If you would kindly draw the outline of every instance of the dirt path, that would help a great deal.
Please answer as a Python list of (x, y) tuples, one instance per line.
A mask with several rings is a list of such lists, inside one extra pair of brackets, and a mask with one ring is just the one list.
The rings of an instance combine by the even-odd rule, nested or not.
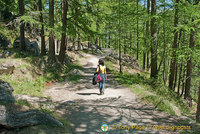
[[(144, 133), (177, 133), (179, 132), (170, 130), (171, 127), (166, 126), (178, 125), (178, 118), (170, 116), (164, 112), (156, 111), (153, 106), (147, 105), (142, 104), (139, 98), (135, 95), (128, 89), (118, 84), (114, 79), (111, 74), (108, 74), (108, 79), (106, 83), (105, 95), (99, 95), (98, 85), (92, 85), (92, 79), (99, 57), (88, 54), (85, 54), (83, 58), (80, 59), (80, 64), (82, 64), (84, 68), (84, 76), (77, 84), (69, 83), (61, 87), (55, 87), (49, 90), (46, 90), (45, 94), (51, 97), (53, 101), (57, 103), (56, 111), (64, 117), (68, 117), (71, 123), (73, 129), (73, 133), (78, 133), (91, 134), (102, 133), (101, 125), (105, 123), (109, 125), (109, 129), (108, 133)], [(149, 125), (164, 126), (164, 130), (159, 130), (155, 128), (150, 128), (152, 127)], [(135, 126), (140, 127), (145, 126), (141, 129), (143, 130), (133, 129), (132, 130), (132, 125), (137, 125)], [(122, 130), (119, 125), (127, 126), (131, 126), (131, 128), (127, 131), (128, 127), (124, 128), (126, 130)], [(116, 130), (113, 129), (113, 125), (118, 125)]]

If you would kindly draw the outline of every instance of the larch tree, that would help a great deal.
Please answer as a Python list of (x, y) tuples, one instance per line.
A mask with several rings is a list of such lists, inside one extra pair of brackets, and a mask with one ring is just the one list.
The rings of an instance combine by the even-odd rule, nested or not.
[(41, 55), (45, 55), (46, 53), (45, 39), (44, 26), (43, 22), (44, 23), (43, 19), (42, 6), (42, 0), (38, 0), (40, 15), (40, 19), (41, 27), (40, 31), (42, 32), (40, 33), (41, 39)]
[(65, 58), (66, 44), (66, 34), (67, 20), (67, 16), (68, 4), (68, 0), (62, 0), (63, 9), (62, 14), (63, 12), (62, 19), (62, 29), (63, 31), (62, 32), (61, 43), (59, 56), (59, 60), (62, 64), (63, 63)]
[[(192, 56), (190, 56), (187, 60), (187, 71), (186, 76), (185, 91), (184, 98), (187, 99), (189, 99), (190, 101), (190, 105), (188, 106), (191, 106), (192, 105), (191, 100), (190, 89), (191, 87), (191, 77), (193, 68), (192, 61)], [(193, 17), (192, 20), (193, 27), (190, 31), (190, 36), (189, 47), (192, 51), (195, 45), (195, 34), (196, 30), (195, 32), (197, 26), (198, 25), (194, 24), (194, 20), (195, 21)], [(199, 2), (199, 0), (194, 0), (194, 1), (193, 5), (197, 5)]]
[(156, 0), (151, 0), (151, 17), (152, 15), (151, 24), (151, 36), (152, 40), (151, 45), (151, 78), (157, 78), (157, 72), (158, 74), (157, 69), (157, 35), (156, 20), (156, 16), (155, 18), (156, 12)]
[(177, 63), (176, 64), (177, 60), (176, 51), (177, 45), (178, 33), (177, 28), (176, 30), (178, 23), (178, 8), (177, 4), (179, 3), (179, 0), (176, 0), (175, 5), (174, 20), (174, 29), (175, 27), (174, 32), (174, 41), (172, 47), (172, 57), (170, 67), (169, 83), (169, 88), (173, 90), (174, 90), (173, 87), (175, 76), (176, 65)]
[(49, 20), (50, 26), (51, 30), (50, 28), (49, 41), (49, 48), (48, 59), (49, 63), (54, 63), (56, 62), (55, 51), (55, 46), (54, 35), (53, 31), (54, 25), (54, 0), (49, 0)]
[[(22, 19), (20, 22), (20, 42), (21, 50), (25, 51), (26, 50), (25, 37), (25, 35), (24, 22)], [(20, 16), (23, 16), (24, 14), (25, 9), (24, 8), (24, 0), (19, 0), (18, 2), (19, 6), (19, 10)]]

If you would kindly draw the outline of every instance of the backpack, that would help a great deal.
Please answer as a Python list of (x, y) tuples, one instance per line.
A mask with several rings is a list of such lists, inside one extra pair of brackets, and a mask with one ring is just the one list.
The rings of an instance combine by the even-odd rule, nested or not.
[(99, 72), (97, 73), (98, 72), (94, 73), (94, 76), (92, 81), (92, 84), (95, 85), (103, 80), (102, 79), (100, 72), (100, 65), (99, 67)]
[(97, 73), (95, 73), (92, 81), (92, 84), (95, 85), (97, 84)]

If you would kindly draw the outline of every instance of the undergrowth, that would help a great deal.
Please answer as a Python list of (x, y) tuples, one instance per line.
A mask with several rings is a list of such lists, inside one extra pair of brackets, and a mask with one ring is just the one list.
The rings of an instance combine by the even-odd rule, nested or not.
[[(39, 57), (34, 56), (32, 55), (28, 55), (28, 53), (23, 53), (21, 56), (21, 52), (20, 52), (16, 50), (11, 50), (13, 54), (11, 58), (7, 59), (2, 59), (1, 58), (0, 63), (10, 63), (15, 65), (15, 69), (13, 74), (6, 74), (0, 75), (0, 79), (1, 79), (9, 83), (14, 89), (14, 94), (18, 94), (29, 95), (33, 96), (44, 97), (43, 92), (45, 88), (47, 88), (48, 83), (58, 82), (62, 82), (66, 80), (67, 79), (71, 81), (76, 82), (80, 80), (82, 76), (78, 75), (72, 76), (74, 75), (68, 76), (67, 73), (72, 70), (77, 69), (82, 70), (82, 67), (78, 64), (66, 63), (61, 65), (60, 63), (56, 63), (55, 65), (49, 65), (47, 61), (47, 56)], [(25, 74), (21, 72), (21, 69), (24, 69), (26, 73)], [(39, 72), (41, 74), (39, 74), (35, 72)]]
[(187, 115), (191, 117), (192, 116), (188, 107), (187, 106), (187, 105), (182, 98), (179, 97), (178, 98), (176, 93), (170, 90), (160, 82), (158, 82), (162, 80), (154, 80), (149, 78), (149, 74), (145, 72), (143, 72), (132, 74), (125, 72), (121, 73), (113, 67), (113, 63), (112, 62), (106, 61), (106, 65), (109, 70), (110, 71), (111, 71), (117, 81), (121, 84), (125, 86), (130, 88), (136, 95), (140, 96), (140, 98), (144, 101), (142, 102), (147, 102), (151, 103), (158, 109), (166, 112), (172, 115), (177, 115), (178, 113), (177, 108), (182, 115)]

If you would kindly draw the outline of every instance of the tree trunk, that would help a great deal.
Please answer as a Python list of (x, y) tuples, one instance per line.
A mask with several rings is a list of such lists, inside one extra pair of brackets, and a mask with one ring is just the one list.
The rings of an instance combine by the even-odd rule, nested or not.
[[(55, 44), (53, 31), (51, 29), (49, 37), (49, 50), (48, 59), (49, 63), (53, 64), (54, 63), (56, 62), (55, 51)], [(49, 0), (49, 17), (50, 27), (53, 28), (54, 28), (54, 0)]]
[(81, 50), (81, 39), (80, 32), (80, 28), (78, 31), (78, 50)]
[[(145, 23), (144, 21), (143, 30), (143, 36), (144, 42), (143, 55), (143, 70), (145, 70), (146, 66), (146, 49), (147, 45), (146, 36), (147, 36), (145, 32)], [(146, 0), (144, 0), (144, 10), (145, 8)]]
[(119, 42), (117, 36), (117, 32), (116, 34), (116, 49), (119, 49)]
[(63, 11), (61, 12), (63, 12), (62, 19), (62, 28), (63, 32), (62, 30), (61, 44), (60, 48), (59, 59), (60, 63), (63, 63), (65, 59), (66, 45), (66, 34), (67, 20), (67, 16), (68, 4), (68, 0), (62, 0), (63, 7)]
[(200, 123), (200, 81), (199, 83), (199, 88), (198, 101), (197, 107), (196, 118), (196, 122)]
[(120, 23), (121, 16), (120, 11), (120, 7), (121, 3), (120, 0), (119, 1), (119, 25), (118, 29), (119, 35), (119, 41), (118, 39), (119, 43), (118, 42), (119, 46), (119, 61), (120, 69), (120, 73), (122, 73), (122, 67), (121, 54), (121, 43), (120, 38), (121, 34)]
[(178, 70), (178, 63), (176, 63), (175, 68), (175, 73), (174, 78), (173, 89), (175, 90), (177, 82), (177, 78)]
[(139, 20), (138, 13), (138, 6), (139, 0), (137, 0), (137, 4), (136, 2), (137, 6), (137, 56), (136, 57), (138, 61), (139, 58), (139, 23), (138, 18)]
[(184, 66), (183, 71), (182, 84), (182, 91), (180, 97), (182, 97), (185, 89), (185, 68)]
[(182, 63), (180, 64), (179, 75), (178, 85), (177, 92), (178, 97), (180, 93), (180, 86), (182, 79), (181, 75), (182, 77)]
[(127, 52), (127, 51), (126, 38), (126, 34), (125, 32), (124, 39), (124, 54), (128, 53)]
[(132, 33), (130, 31), (130, 44), (129, 49), (132, 50)]
[[(177, 82), (178, 68), (178, 64), (177, 62), (175, 68), (176, 68), (175, 73), (174, 79), (175, 77), (173, 88), (175, 91)], [(181, 29), (179, 33), (179, 37), (178, 41), (179, 39), (178, 44), (178, 49), (180, 46), (181, 38), (182, 34), (182, 30)]]
[[(21, 50), (24, 51), (26, 50), (25, 37), (24, 26), (24, 22), (22, 19), (20, 22), (20, 42)], [(24, 14), (24, 0), (19, 0), (19, 4), (18, 2), (19, 6), (19, 10), (20, 16), (23, 16)]]
[(171, 62), (170, 69), (169, 84), (169, 88), (173, 90), (174, 90), (173, 87), (174, 80), (175, 74), (176, 58), (176, 52), (177, 44), (178, 32), (176, 28), (178, 24), (178, 8), (176, 4), (180, 3), (179, 2), (179, 0), (176, 0), (175, 7), (174, 22), (174, 28), (175, 26), (174, 35), (174, 40), (172, 48), (173, 49)]
[[(163, 63), (163, 70), (162, 75), (163, 73), (163, 81), (165, 86), (166, 84), (167, 79), (166, 68), (166, 58), (167, 60), (166, 56), (167, 58), (166, 50), (166, 46), (167, 48), (166, 43), (166, 26), (165, 28), (166, 22), (164, 18), (163, 21), (163, 40), (164, 46), (164, 50), (163, 54), (164, 52)], [(165, 5), (166, 1), (164, 0), (164, 10), (163, 10), (165, 14), (166, 10), (166, 6)]]
[[(186, 99), (190, 99), (191, 98), (190, 95), (191, 79), (192, 69), (193, 69), (192, 65), (192, 61), (191, 56), (188, 61), (187, 59), (187, 71), (186, 78), (185, 91), (184, 98)], [(195, 42), (195, 32), (192, 28), (191, 30), (190, 37), (190, 44), (189, 45), (190, 49), (193, 49)], [(197, 26), (194, 26), (194, 30), (196, 27)], [(192, 23), (194, 21), (192, 18)]]
[[(149, 33), (150, 35), (149, 30), (149, 21), (147, 21), (146, 24), (146, 33), (147, 45), (147, 49), (148, 47), (146, 56), (147, 60), (147, 61), (146, 65), (148, 71), (149, 69), (149, 46), (150, 48), (149, 43), (149, 36), (150, 38)], [(150, 13), (150, 0), (147, 0), (147, 14), (149, 17)]]
[(109, 30), (109, 43), (108, 48), (112, 47), (111, 46), (111, 32)]
[[(37, 30), (36, 23), (34, 23), (33, 26), (33, 34), (35, 38), (37, 35)], [(34, 0), (33, 7), (34, 7), (34, 11), (37, 11), (37, 0)]]
[(74, 37), (73, 40), (72, 51), (76, 50), (75, 49), (76, 43), (76, 37)]
[(42, 7), (42, 0), (37, 1), (39, 2), (39, 6), (40, 16), (40, 22), (42, 23), (41, 32), (41, 36), (40, 34), (41, 38), (41, 55), (45, 55), (46, 53), (45, 39), (44, 28), (43, 20)]
[[(151, 35), (152, 39), (151, 52), (151, 78), (157, 78), (157, 34), (156, 23), (156, 19), (154, 16), (151, 20)], [(156, 15), (156, 0), (151, 0), (151, 14), (152, 16)]]

